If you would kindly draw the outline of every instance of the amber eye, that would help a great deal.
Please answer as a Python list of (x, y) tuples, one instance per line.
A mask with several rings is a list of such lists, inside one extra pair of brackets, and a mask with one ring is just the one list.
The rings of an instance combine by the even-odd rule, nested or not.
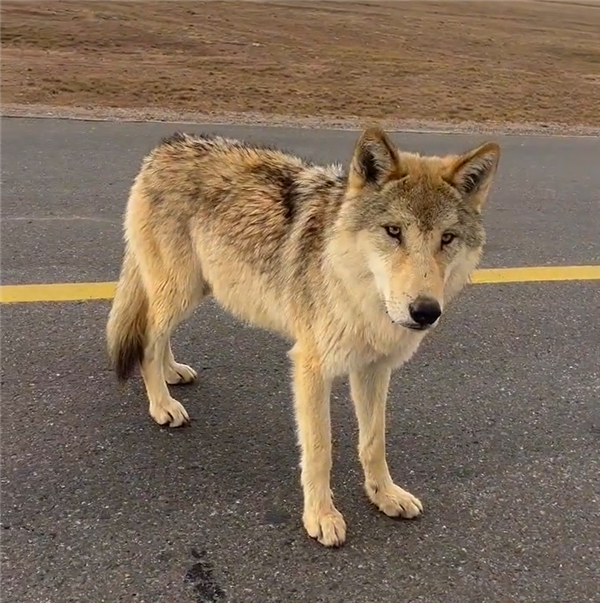
[(391, 237), (399, 240), (401, 236), (401, 228), (397, 226), (386, 226), (385, 229), (388, 235)]
[(441, 239), (442, 245), (447, 245), (451, 243), (456, 237), (453, 233), (447, 232), (442, 235)]

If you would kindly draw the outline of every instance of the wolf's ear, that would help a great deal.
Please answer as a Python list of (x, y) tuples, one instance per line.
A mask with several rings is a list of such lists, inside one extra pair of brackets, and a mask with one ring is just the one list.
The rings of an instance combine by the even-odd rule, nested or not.
[(456, 158), (451, 162), (447, 179), (471, 204), (479, 213), (484, 204), (497, 169), (500, 157), (500, 146), (493, 142), (489, 142)]
[(387, 182), (401, 177), (400, 163), (396, 149), (383, 130), (377, 127), (370, 127), (363, 132), (356, 145), (352, 159), (349, 177), (349, 188), (357, 193), (366, 186), (381, 186)]

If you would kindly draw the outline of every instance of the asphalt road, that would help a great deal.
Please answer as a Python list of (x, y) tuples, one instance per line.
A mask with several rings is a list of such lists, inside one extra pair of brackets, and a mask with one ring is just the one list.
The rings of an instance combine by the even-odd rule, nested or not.
[[(588, 603), (600, 601), (600, 373), (600, 286), (597, 282), (470, 286), (411, 363), (395, 375), (390, 400), (388, 450), (396, 480), (422, 499), (427, 509), (420, 521), (392, 521), (371, 508), (362, 493), (360, 469), (356, 457), (356, 427), (344, 382), (336, 386), (333, 415), (335, 437), (334, 486), (337, 502), (350, 526), (346, 547), (328, 551), (305, 536), (300, 520), (301, 502), (285, 343), (264, 332), (240, 326), (211, 303), (201, 308), (175, 338), (176, 356), (200, 370), (200, 383), (175, 391), (194, 419), (191, 428), (169, 432), (151, 423), (139, 379), (119, 390), (107, 368), (102, 342), (108, 302), (9, 305), (2, 307), (2, 602), (7, 603), (216, 603), (320, 602), (327, 603)], [(2, 119), (2, 284), (115, 280), (121, 253), (121, 217), (129, 185), (145, 152), (175, 126)], [(499, 179), (486, 214), (489, 238), (484, 267), (600, 263), (599, 229), (600, 145), (599, 139), (499, 137), (504, 151)], [(276, 143), (317, 160), (347, 160), (357, 133), (209, 127), (215, 131)], [(483, 141), (483, 137), (404, 134), (394, 138), (408, 149), (427, 151), (462, 150)]]

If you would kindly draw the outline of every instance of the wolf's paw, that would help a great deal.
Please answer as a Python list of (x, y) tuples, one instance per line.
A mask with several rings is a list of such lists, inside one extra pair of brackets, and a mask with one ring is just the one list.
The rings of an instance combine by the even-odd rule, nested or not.
[(166, 366), (164, 370), (166, 382), (171, 385), (186, 384), (193, 382), (197, 379), (197, 372), (189, 366), (184, 364), (175, 363)]
[(189, 423), (189, 416), (183, 405), (176, 400), (170, 397), (156, 404), (151, 403), (149, 410), (151, 417), (160, 425), (168, 425), (171, 427), (179, 427)]
[(392, 483), (384, 488), (377, 488), (375, 485), (367, 483), (365, 489), (370, 499), (382, 512), (391, 517), (415, 518), (422, 513), (423, 509), (422, 503), (413, 495)]
[(332, 504), (326, 511), (317, 512), (312, 509), (305, 510), (303, 517), (304, 526), (309, 535), (325, 546), (330, 547), (338, 547), (344, 543), (346, 536), (346, 524), (342, 515)]

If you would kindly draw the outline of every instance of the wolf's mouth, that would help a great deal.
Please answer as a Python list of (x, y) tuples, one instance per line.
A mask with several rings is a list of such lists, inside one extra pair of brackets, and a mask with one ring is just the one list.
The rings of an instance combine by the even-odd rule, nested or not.
[(410, 330), (421, 331), (425, 331), (431, 328), (433, 326), (431, 325), (422, 325), (411, 323), (400, 323), (400, 327), (401, 326)]
[(399, 326), (410, 330), (419, 331), (425, 331), (433, 327), (433, 325), (424, 324), (422, 325), (412, 322), (398, 322), (393, 320), (389, 314), (386, 307), (386, 313), (392, 322), (395, 326)]

